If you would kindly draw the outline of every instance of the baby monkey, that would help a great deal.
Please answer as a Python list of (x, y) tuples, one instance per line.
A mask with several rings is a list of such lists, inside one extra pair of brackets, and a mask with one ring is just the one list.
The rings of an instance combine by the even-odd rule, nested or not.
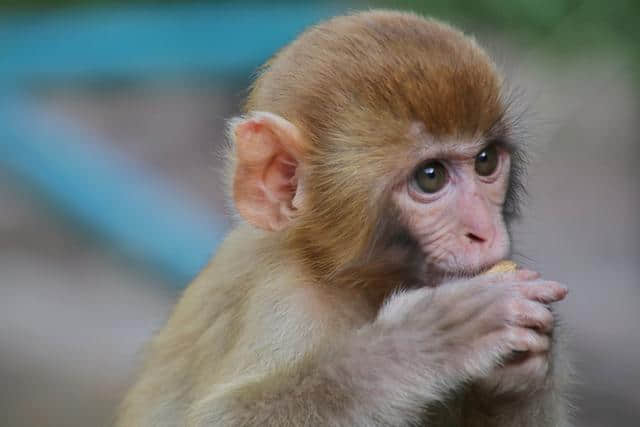
[(568, 289), (529, 270), (480, 274), (510, 254), (509, 221), (517, 215), (524, 155), (518, 115), (493, 62), (474, 40), (443, 23), (409, 13), (370, 11), (331, 19), (309, 29), (265, 64), (252, 87), (243, 116), (230, 122), (229, 189), (241, 221), (223, 243), (214, 258), (186, 290), (165, 328), (154, 338), (140, 377), (125, 399), (119, 417), (120, 426), (568, 426), (565, 392), (567, 368), (554, 333), (555, 319), (548, 305), (564, 298)]

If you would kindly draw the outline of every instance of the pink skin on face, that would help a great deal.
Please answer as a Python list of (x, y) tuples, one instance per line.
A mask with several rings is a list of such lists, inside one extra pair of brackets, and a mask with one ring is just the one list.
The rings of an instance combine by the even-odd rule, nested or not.
[(397, 187), (394, 193), (394, 199), (406, 214), (406, 220), (412, 233), (418, 240), (427, 258), (427, 263), (445, 272), (474, 274), (494, 264), (507, 256), (509, 249), (509, 239), (502, 213), (502, 207), (505, 200), (510, 166), (510, 157), (507, 151), (498, 146), (498, 165), (494, 173), (489, 176), (481, 176), (475, 169), (476, 156), (487, 146), (487, 142), (476, 142), (453, 141), (449, 143), (431, 144), (420, 153), (420, 161), (415, 164), (414, 169), (429, 161), (439, 161), (446, 169), (447, 177), (446, 184), (436, 193), (425, 193), (415, 183), (412, 175), (401, 185)]

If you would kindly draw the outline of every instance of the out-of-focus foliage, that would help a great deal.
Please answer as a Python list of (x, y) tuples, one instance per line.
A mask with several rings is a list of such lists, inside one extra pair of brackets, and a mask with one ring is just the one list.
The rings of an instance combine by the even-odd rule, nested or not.
[(587, 54), (594, 50), (608, 50), (626, 57), (630, 59), (630, 66), (634, 67), (636, 76), (640, 76), (640, 2), (635, 0), (540, 0), (536, 1), (528, 0), (381, 0), (377, 4), (392, 8), (408, 9), (470, 25), (478, 25), (515, 38), (524, 45), (530, 44), (560, 55), (572, 56), (579, 54)]

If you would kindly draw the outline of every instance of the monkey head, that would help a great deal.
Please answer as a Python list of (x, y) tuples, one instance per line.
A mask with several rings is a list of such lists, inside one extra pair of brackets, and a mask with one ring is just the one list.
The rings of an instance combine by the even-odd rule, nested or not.
[(382, 263), (385, 271), (399, 271), (398, 281), (437, 285), (438, 277), (477, 274), (506, 256), (509, 251), (508, 221), (517, 213), (519, 178), (524, 164), (518, 128), (518, 116), (493, 62), (473, 39), (444, 24), (408, 13), (372, 12), (348, 17), (339, 17), (310, 29), (278, 53), (262, 68), (249, 96), (244, 116), (231, 122), (230, 133), (234, 143), (231, 178), (232, 196), (239, 214), (254, 226), (282, 235), (282, 243), (293, 250), (316, 277), (330, 280), (351, 269)]

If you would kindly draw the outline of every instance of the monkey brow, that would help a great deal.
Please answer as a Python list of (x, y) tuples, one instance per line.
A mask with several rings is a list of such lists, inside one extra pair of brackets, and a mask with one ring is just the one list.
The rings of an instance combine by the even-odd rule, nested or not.
[(519, 151), (521, 147), (521, 140), (524, 136), (520, 127), (521, 117), (512, 113), (514, 112), (505, 111), (490, 127), (484, 134), (484, 139), (497, 144), (509, 152)]
[(474, 139), (453, 139), (450, 141), (444, 142), (429, 143), (420, 150), (420, 156), (425, 158), (458, 159), (464, 160), (475, 157), (478, 153), (492, 141), (485, 138), (478, 138)]
[(431, 136), (420, 123), (413, 124), (409, 134), (410, 138), (418, 142), (416, 149), (412, 154), (412, 158), (419, 157), (426, 159), (446, 158), (453, 159), (467, 159), (475, 157), (480, 151), (491, 143), (495, 143), (510, 152), (516, 151), (517, 145), (509, 136), (505, 129), (507, 128), (504, 124), (502, 120), (497, 120), (488, 130), (481, 135), (464, 137), (465, 136), (453, 136), (442, 139)]

